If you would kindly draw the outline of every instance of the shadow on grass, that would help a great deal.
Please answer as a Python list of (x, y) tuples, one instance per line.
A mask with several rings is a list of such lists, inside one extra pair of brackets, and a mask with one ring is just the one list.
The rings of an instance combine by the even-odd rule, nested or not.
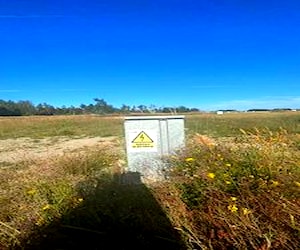
[(184, 249), (183, 243), (159, 205), (147, 187), (141, 182), (140, 177), (137, 173), (126, 173), (128, 174), (117, 175), (112, 179), (104, 181), (101, 178), (93, 184), (93, 192), (87, 192), (86, 190), (92, 183), (81, 183), (78, 187), (78, 192), (81, 193), (84, 200), (80, 205), (67, 213), (58, 221), (36, 232), (27, 239), (27, 244), (23, 244), (23, 249)]

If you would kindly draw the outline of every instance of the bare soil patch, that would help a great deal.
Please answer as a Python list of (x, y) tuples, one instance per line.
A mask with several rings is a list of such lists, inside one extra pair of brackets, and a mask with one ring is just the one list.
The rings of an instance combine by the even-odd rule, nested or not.
[(119, 142), (117, 137), (88, 137), (84, 138), (56, 137), (48, 137), (50, 138), (36, 139), (28, 138), (24, 138), (10, 139), (0, 140), (0, 164), (11, 164), (23, 161), (29, 160), (44, 159), (52, 157), (60, 156), (66, 153), (76, 152), (91, 147), (99, 146), (118, 147), (120, 146), (120, 142)]

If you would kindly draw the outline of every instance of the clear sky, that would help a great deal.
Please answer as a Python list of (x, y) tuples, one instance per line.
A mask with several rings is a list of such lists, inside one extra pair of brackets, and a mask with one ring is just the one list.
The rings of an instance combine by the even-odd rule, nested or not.
[(180, 106), (195, 107), (203, 110), (265, 108), (300, 108), (300, 0), (294, 0), (57, 0), (0, 0), (0, 100), (29, 100), (36, 104), (43, 102), (56, 106), (67, 106), (93, 103), (93, 98), (104, 98), (108, 103), (118, 107), (123, 104), (132, 105)]

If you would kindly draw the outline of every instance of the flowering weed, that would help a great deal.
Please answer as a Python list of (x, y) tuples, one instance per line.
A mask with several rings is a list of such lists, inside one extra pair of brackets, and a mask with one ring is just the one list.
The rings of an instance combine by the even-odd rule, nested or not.
[(35, 229), (49, 225), (60, 218), (69, 210), (81, 205), (84, 199), (77, 189), (77, 184), (93, 176), (95, 177), (104, 171), (108, 172), (116, 163), (119, 158), (117, 154), (108, 148), (100, 148), (96, 149), (90, 148), (81, 152), (63, 156), (56, 159), (38, 160), (34, 162), (27, 162), (19, 163), (17, 168), (11, 167), (7, 169), (0, 169), (0, 249), (9, 249), (17, 247), (20, 243), (22, 239), (27, 237)]
[[(196, 135), (196, 139), (191, 139), (186, 149), (170, 160), (173, 167), (170, 173), (170, 181), (175, 183), (178, 196), (182, 202), (192, 213), (192, 217), (186, 216), (185, 220), (189, 221), (189, 232), (184, 235), (190, 243), (190, 249), (297, 249), (300, 238), (300, 191), (299, 187), (300, 173), (299, 169), (300, 163), (300, 154), (297, 143), (298, 137), (290, 134), (281, 128), (278, 132), (272, 132), (267, 129), (260, 130), (256, 129), (252, 132), (241, 131), (242, 135), (224, 143), (215, 139), (213, 143), (206, 143), (213, 140), (199, 140), (199, 135)], [(184, 229), (187, 222), (181, 221), (182, 217), (178, 218), (177, 227)], [(193, 159), (192, 164), (185, 159)]]

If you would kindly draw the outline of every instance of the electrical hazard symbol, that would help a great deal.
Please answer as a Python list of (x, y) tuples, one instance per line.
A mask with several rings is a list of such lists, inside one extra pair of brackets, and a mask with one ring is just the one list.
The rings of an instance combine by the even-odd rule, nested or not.
[(132, 148), (137, 148), (135, 149), (142, 148), (153, 148), (155, 147), (154, 143), (155, 144), (153, 140), (146, 132), (142, 131), (131, 141), (131, 144)]

